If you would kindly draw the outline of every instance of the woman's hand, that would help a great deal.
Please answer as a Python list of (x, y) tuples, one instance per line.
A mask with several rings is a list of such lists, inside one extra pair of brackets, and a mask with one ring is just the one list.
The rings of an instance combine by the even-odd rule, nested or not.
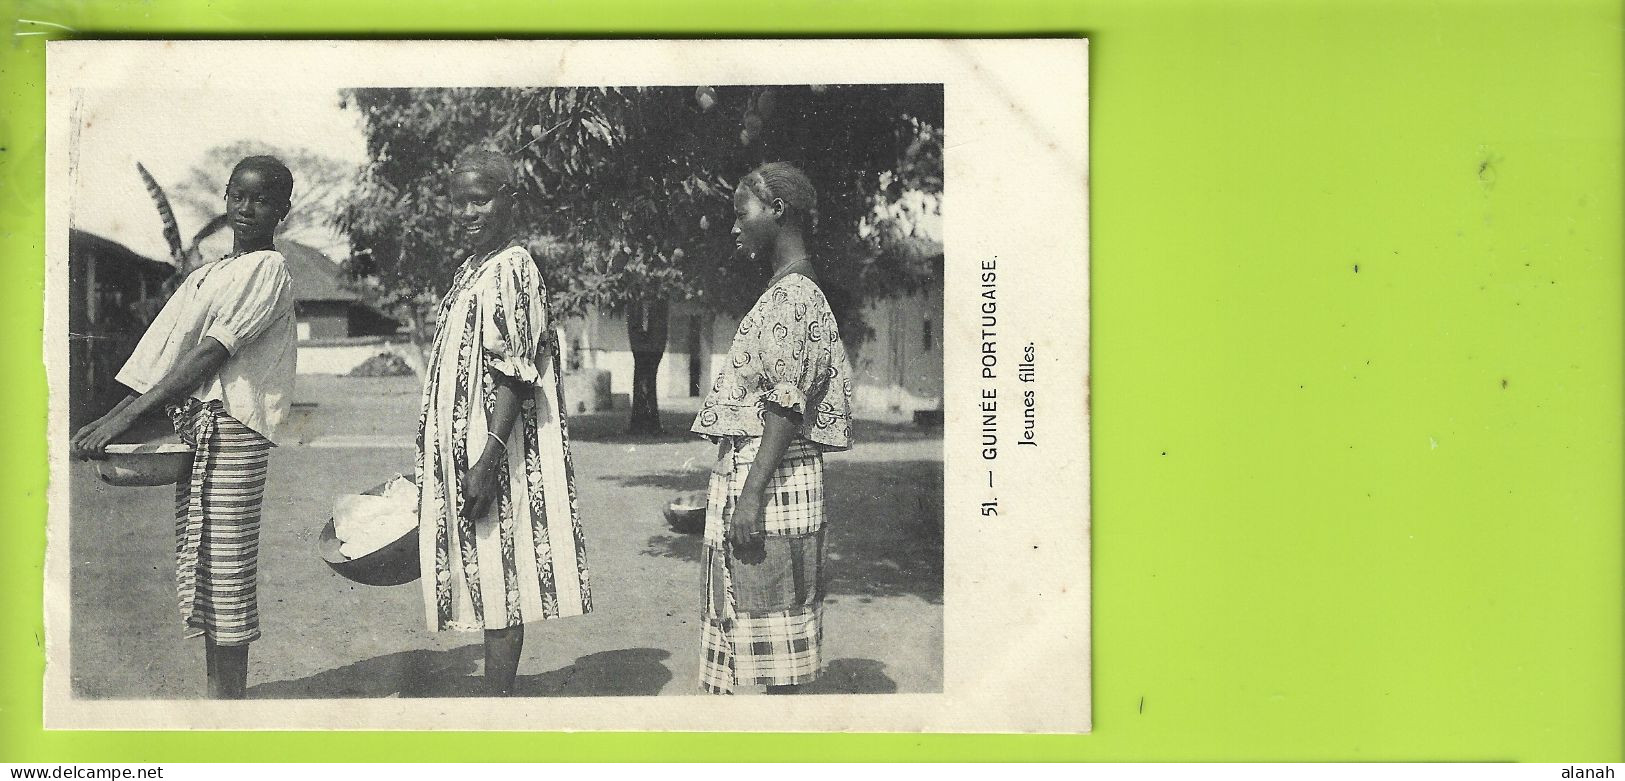
[(727, 528), (727, 538), (736, 547), (752, 545), (765, 530), (763, 520), (764, 497), (762, 493), (746, 488), (735, 503)]
[(483, 517), (490, 507), (491, 503), (502, 487), (499, 478), (507, 461), (499, 455), (494, 455), (489, 448), (464, 474), (462, 483), (464, 490), (463, 517), (473, 519)]
[[(489, 510), (491, 501), (502, 491), (507, 490), (503, 483), (507, 478), (509, 439), (518, 440), (513, 434), (515, 420), (520, 410), (519, 389), (523, 385), (516, 380), (498, 373), (495, 382), (495, 403), (487, 422), (489, 427), (481, 457), (472, 465), (464, 476), (464, 518), (479, 519)], [(469, 442), (470, 453), (475, 448), (475, 442)], [(523, 447), (515, 441), (514, 447)]]
[(110, 418), (99, 420), (82, 427), (71, 440), (70, 453), (81, 460), (105, 458), (105, 447), (117, 436), (125, 431), (131, 424), (121, 415), (115, 415)]
[(764, 508), (766, 504), (773, 475), (779, 468), (785, 453), (800, 427), (800, 414), (769, 402), (763, 417), (763, 434), (727, 528), (727, 537), (736, 546), (752, 546), (760, 549), (759, 535), (765, 535)]

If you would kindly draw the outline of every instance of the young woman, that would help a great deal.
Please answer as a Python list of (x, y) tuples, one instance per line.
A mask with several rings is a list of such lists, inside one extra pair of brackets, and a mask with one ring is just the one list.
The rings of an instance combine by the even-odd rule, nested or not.
[(691, 429), (719, 443), (719, 456), (710, 483), (703, 561), (704, 583), (701, 688), (711, 693), (730, 694), (736, 686), (764, 685), (771, 694), (792, 692), (821, 672), (822, 608), (825, 576), (825, 520), (822, 452), (850, 448), (851, 369), (830, 307), (818, 284), (807, 240), (816, 220), (816, 192), (805, 174), (787, 163), (770, 163), (743, 178), (734, 195), (736, 250), (771, 266), (773, 273), (766, 290), (741, 322), (727, 357)]
[(191, 273), (165, 304), (115, 379), (134, 391), (103, 417), (77, 431), (71, 449), (80, 458), (103, 458), (107, 444), (152, 410), (165, 409), (183, 441), (195, 449), (191, 474), (176, 485), (177, 579), (180, 611), (188, 636), (204, 636), (209, 697), (234, 699), (245, 697), (249, 643), (260, 637), (257, 603), (257, 559), (261, 508), (274, 432), (287, 413), (293, 393), (296, 356), (296, 330), (291, 282), (282, 257), (273, 247), (274, 232), (288, 211), (294, 179), (287, 167), (271, 156), (243, 158), (233, 169), (225, 193), (226, 217), (234, 237), (232, 253)]
[(456, 161), (449, 183), (450, 201), (468, 250), (440, 307), (436, 334), (426, 368), (418, 441), (420, 552), (428, 627), (433, 631), (484, 630), (486, 682), (492, 695), (512, 694), (526, 623), (588, 613), (592, 608), (582, 529), (577, 509), (557, 351), (550, 337), (546, 294), (535, 261), (510, 233), (514, 206), (513, 165), (495, 152), (470, 151)]

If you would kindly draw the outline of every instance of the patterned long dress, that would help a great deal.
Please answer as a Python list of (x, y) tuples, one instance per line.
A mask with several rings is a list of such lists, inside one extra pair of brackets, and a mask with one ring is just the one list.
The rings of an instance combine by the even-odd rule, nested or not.
[[(703, 578), (701, 688), (709, 693), (730, 694), (736, 686), (802, 684), (814, 680), (822, 671), (822, 609), (826, 583), (826, 523), (823, 452), (849, 449), (852, 371), (830, 307), (818, 285), (806, 275), (790, 274), (774, 281), (741, 322), (727, 357), (691, 428), (719, 444), (718, 461), (711, 478), (702, 556)], [(769, 480), (764, 504), (761, 547), (750, 555), (738, 555), (726, 538), (726, 528), (760, 444), (769, 405), (799, 412), (804, 423)]]
[[(425, 375), (417, 449), (422, 579), (428, 626), (433, 631), (506, 628), (540, 620), (586, 614), (592, 609), (589, 575), (573, 477), (558, 352), (550, 336), (545, 294), (537, 265), (526, 250), (516, 245), (489, 256), (471, 256), (457, 272), (440, 308), (436, 335)], [(508, 459), (504, 485), (484, 517), (462, 519), (463, 474), (489, 443), (487, 420), (494, 412), (498, 374), (519, 380), (525, 388), (513, 430), (497, 434), (506, 442)]]

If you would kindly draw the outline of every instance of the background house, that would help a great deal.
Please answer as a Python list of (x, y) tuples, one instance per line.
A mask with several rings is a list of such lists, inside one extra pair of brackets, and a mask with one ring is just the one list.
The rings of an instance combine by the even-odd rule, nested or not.
[[(410, 349), (409, 339), (399, 331), (402, 324), (370, 305), (356, 289), (347, 284), (344, 269), (323, 252), (310, 245), (284, 236), (275, 240), (276, 249), (282, 254), (292, 281), (297, 322), (298, 370), (300, 374), (346, 374), (365, 361), (382, 353), (403, 354)], [(204, 257), (219, 257), (230, 252), (231, 235), (224, 231), (204, 241), (201, 249)]]
[(412, 348), (406, 335), (400, 333), (401, 323), (385, 315), (366, 302), (359, 293), (346, 284), (343, 269), (322, 252), (296, 241), (278, 240), (277, 247), (283, 255), (292, 278), (296, 307), (298, 346), (298, 371), (302, 374), (347, 374), (367, 360), (383, 353), (401, 355), (404, 360)]
[[(914, 293), (869, 301), (860, 312), (870, 335), (854, 347), (851, 338), (846, 339), (856, 379), (854, 402), (857, 411), (874, 417), (930, 417), (943, 409), (943, 300), (941, 280), (936, 278)], [(670, 307), (667, 349), (658, 371), (657, 388), (661, 399), (700, 398), (708, 391), (717, 366), (724, 359), (738, 325), (738, 318), (706, 313), (687, 303), (676, 303)], [(625, 406), (632, 390), (633, 361), (623, 316), (595, 311), (564, 324), (567, 365), (608, 371), (617, 406)]]
[(68, 294), (69, 342), (69, 424), (75, 428), (104, 414), (127, 392), (113, 378), (131, 353), (146, 325), (167, 296), (162, 284), (173, 274), (173, 266), (133, 251), (122, 243), (75, 227), (69, 231)]
[[(77, 427), (102, 415), (129, 391), (113, 379), (168, 296), (175, 266), (140, 254), (121, 243), (77, 227), (69, 232), (69, 382), (70, 426)], [(300, 373), (345, 374), (379, 353), (405, 354), (411, 348), (397, 321), (383, 315), (343, 284), (342, 269), (322, 252), (296, 241), (279, 239), (276, 247), (284, 256), (294, 289)], [(203, 245), (203, 257), (217, 257), (230, 250), (229, 234), (223, 233)]]

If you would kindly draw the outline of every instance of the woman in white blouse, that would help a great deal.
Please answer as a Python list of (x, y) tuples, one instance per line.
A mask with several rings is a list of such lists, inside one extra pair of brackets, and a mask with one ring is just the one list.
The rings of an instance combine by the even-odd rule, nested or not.
[(180, 611), (187, 637), (204, 636), (209, 697), (236, 699), (245, 697), (249, 643), (260, 637), (256, 585), (260, 514), (269, 456), (277, 427), (289, 410), (295, 377), (296, 331), (291, 281), (282, 256), (273, 247), (274, 232), (289, 210), (293, 181), (290, 170), (274, 157), (258, 156), (243, 159), (234, 167), (225, 192), (226, 220), (234, 235), (233, 253), (191, 272), (156, 317), (116, 379), (134, 391), (107, 414), (77, 431), (71, 450), (79, 458), (102, 458), (107, 444), (152, 410), (164, 409), (195, 456), (190, 478), (179, 481), (176, 492), (177, 584)]

